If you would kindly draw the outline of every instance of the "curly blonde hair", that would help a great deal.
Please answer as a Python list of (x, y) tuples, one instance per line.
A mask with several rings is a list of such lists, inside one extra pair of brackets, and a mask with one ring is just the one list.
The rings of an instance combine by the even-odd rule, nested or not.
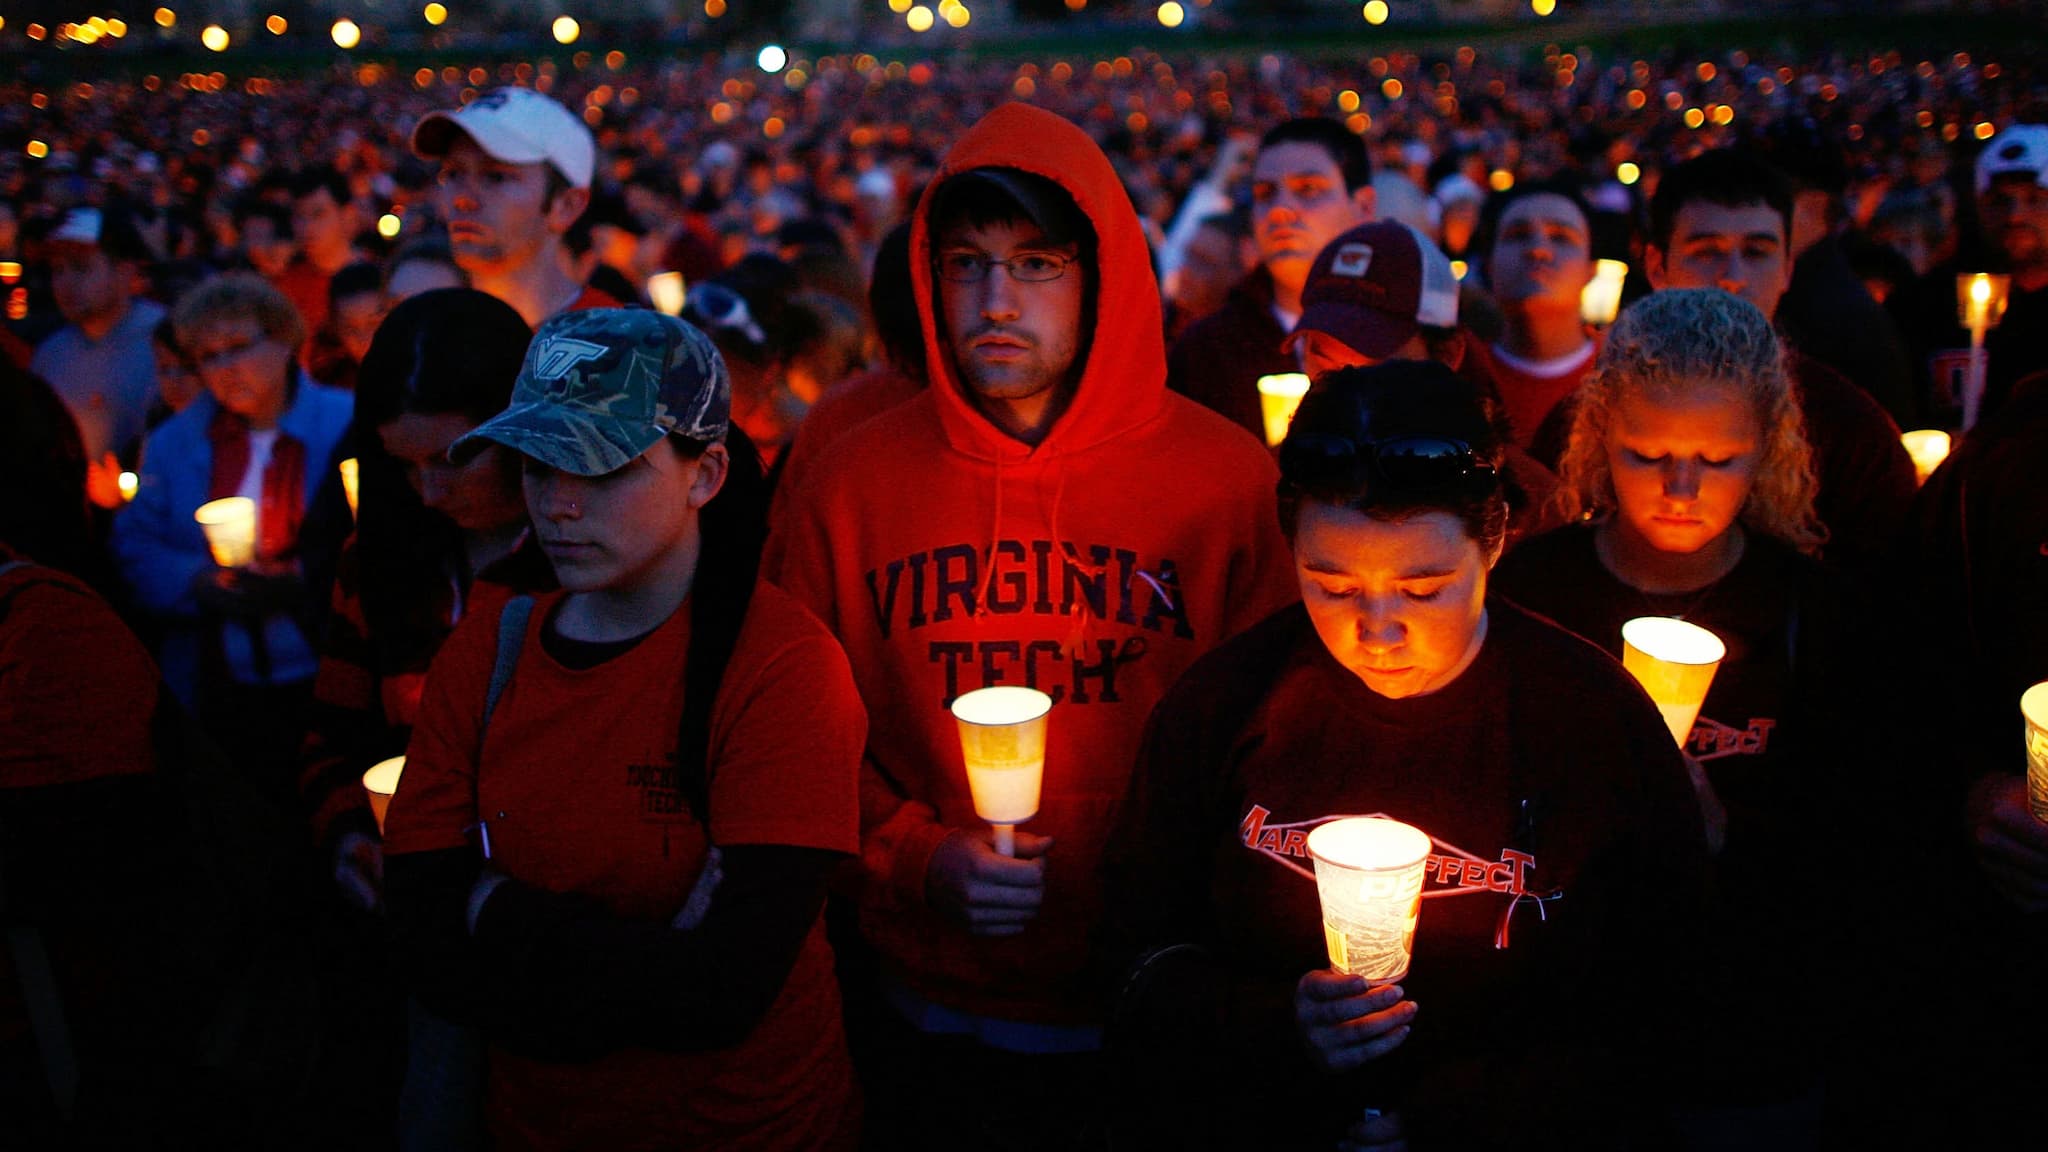
[(295, 351), (306, 341), (306, 325), (291, 300), (257, 273), (246, 271), (231, 271), (208, 278), (186, 292), (175, 305), (170, 316), (180, 344), (190, 348), (202, 333), (215, 326), (245, 318), (256, 319), (265, 337), (276, 340)]
[(1752, 402), (1763, 434), (1761, 460), (1739, 518), (1744, 525), (1811, 555), (1826, 541), (1826, 530), (1814, 513), (1815, 474), (1801, 409), (1779, 340), (1766, 317), (1751, 302), (1717, 289), (1672, 289), (1656, 293), (1630, 306), (1611, 329), (1595, 365), (1578, 388), (1568, 445), (1560, 461), (1557, 499), (1567, 518), (1573, 521), (1612, 511), (1618, 505), (1609, 464), (1608, 439), (1615, 408), (1622, 396), (1653, 391), (1682, 393), (1709, 387), (1733, 387)]

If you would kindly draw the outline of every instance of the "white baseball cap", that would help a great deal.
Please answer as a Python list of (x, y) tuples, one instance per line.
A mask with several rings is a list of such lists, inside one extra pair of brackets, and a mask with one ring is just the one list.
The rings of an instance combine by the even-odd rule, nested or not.
[(2011, 126), (1991, 140), (1977, 158), (1975, 173), (1976, 190), (1981, 196), (1995, 177), (2011, 174), (2031, 175), (2038, 186), (2048, 188), (2048, 125), (2021, 124)]
[(589, 128), (563, 105), (531, 89), (504, 86), (484, 93), (458, 111), (436, 111), (424, 117), (412, 133), (412, 151), (426, 159), (445, 158), (458, 132), (466, 135), (492, 157), (507, 164), (552, 163), (575, 188), (589, 188), (595, 167), (595, 143)]

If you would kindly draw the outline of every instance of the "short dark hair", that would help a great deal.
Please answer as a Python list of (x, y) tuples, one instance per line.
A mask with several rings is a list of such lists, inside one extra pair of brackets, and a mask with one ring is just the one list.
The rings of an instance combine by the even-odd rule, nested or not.
[(337, 169), (327, 165), (316, 165), (299, 171), (292, 176), (288, 185), (291, 198), (295, 201), (308, 197), (322, 190), (326, 190), (337, 207), (347, 206), (353, 198), (347, 179)]
[(294, 234), (293, 222), (289, 210), (273, 202), (251, 198), (244, 200), (236, 206), (233, 212), (233, 218), (238, 230), (244, 229), (250, 220), (260, 218), (270, 222), (280, 238), (291, 238)]
[(1789, 238), (1794, 198), (1792, 182), (1783, 172), (1747, 150), (1725, 148), (1705, 153), (1666, 170), (1650, 203), (1650, 244), (1660, 250), (1668, 250), (1678, 213), (1688, 204), (1701, 201), (1732, 209), (1762, 203), (1780, 216), (1782, 230)]
[(1513, 204), (1538, 195), (1549, 195), (1565, 199), (1579, 211), (1589, 230), (1588, 241), (1590, 246), (1593, 212), (1578, 185), (1568, 180), (1551, 178), (1518, 182), (1507, 191), (1490, 194), (1483, 203), (1470, 250), (1480, 260), (1490, 259), (1498, 233), (1499, 223)]
[(1051, 179), (1018, 169), (1003, 167), (975, 168), (948, 178), (936, 188), (929, 222), (934, 243), (941, 232), (960, 224), (977, 228), (1019, 221), (1034, 223), (1052, 244), (1074, 244), (1082, 249), (1083, 262), (1092, 269), (1096, 237), (1092, 226), (1071, 195)]
[(384, 286), (388, 289), (392, 274), (404, 264), (419, 262), (437, 264), (454, 272), (462, 286), (469, 286), (469, 274), (457, 264), (445, 235), (437, 233), (428, 233), (407, 241), (387, 258), (384, 268)]
[(327, 295), (330, 309), (343, 300), (358, 296), (382, 292), (384, 279), (382, 271), (374, 262), (358, 261), (345, 266), (333, 274), (328, 280)]
[[(1281, 449), (1280, 516), (1289, 536), (1294, 532), (1301, 500), (1312, 500), (1358, 511), (1373, 519), (1397, 523), (1431, 512), (1446, 512), (1457, 518), (1482, 551), (1491, 552), (1505, 540), (1509, 509), (1501, 473), (1506, 448), (1479, 387), (1436, 360), (1393, 360), (1374, 365), (1339, 369), (1319, 377), (1297, 411)], [(1393, 483), (1369, 469), (1355, 466), (1328, 471), (1307, 467), (1319, 454), (1307, 450), (1309, 440), (1325, 439), (1359, 448), (1367, 441), (1400, 436), (1429, 437), (1467, 444), (1478, 468), (1457, 480), (1423, 486)]]
[(1285, 143), (1308, 143), (1322, 148), (1339, 168), (1348, 194), (1371, 184), (1373, 174), (1370, 157), (1363, 138), (1338, 121), (1322, 117), (1297, 117), (1283, 122), (1270, 129), (1261, 137), (1258, 147), (1260, 152)]

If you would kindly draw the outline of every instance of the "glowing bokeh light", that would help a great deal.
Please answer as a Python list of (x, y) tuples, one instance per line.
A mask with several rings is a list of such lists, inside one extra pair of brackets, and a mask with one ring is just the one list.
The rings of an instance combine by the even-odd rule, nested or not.
[(227, 31), (217, 24), (210, 24), (204, 28), (201, 34), (201, 42), (210, 51), (223, 52), (230, 44), (230, 37)]
[(430, 26), (439, 26), (445, 23), (448, 17), (448, 9), (440, 3), (428, 3), (423, 10), (423, 17)]
[(914, 32), (925, 32), (932, 28), (934, 23), (934, 16), (932, 10), (924, 5), (919, 4), (911, 6), (906, 15), (906, 24)]
[(772, 74), (780, 73), (786, 66), (788, 61), (788, 54), (781, 46), (771, 43), (761, 48), (757, 56), (757, 64), (765, 72)]
[(1367, 23), (1376, 26), (1386, 24), (1390, 14), (1389, 7), (1385, 0), (1370, 0), (1363, 6), (1363, 16)]
[(564, 14), (553, 21), (551, 29), (553, 37), (557, 42), (565, 45), (574, 43), (580, 35), (580, 25), (575, 19)]
[(1181, 26), (1185, 19), (1185, 12), (1181, 4), (1173, 0), (1167, 0), (1157, 8), (1157, 20), (1163, 27), (1174, 28)]
[(347, 17), (336, 21), (331, 28), (331, 38), (336, 45), (345, 50), (355, 48), (361, 41), (361, 28)]

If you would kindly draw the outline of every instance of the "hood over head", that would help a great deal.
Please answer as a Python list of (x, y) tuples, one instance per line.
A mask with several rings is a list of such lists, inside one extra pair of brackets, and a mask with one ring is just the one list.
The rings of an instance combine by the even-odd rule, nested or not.
[[(912, 272), (935, 403), (951, 446), (978, 459), (1021, 460), (1082, 450), (1151, 419), (1165, 398), (1165, 352), (1162, 313), (1150, 252), (1132, 202), (1104, 153), (1080, 128), (1051, 112), (1015, 102), (996, 109), (967, 131), (949, 153), (916, 208), (911, 241)], [(1010, 437), (977, 410), (967, 396), (942, 335), (933, 265), (932, 209), (947, 181), (971, 170), (994, 168), (1034, 173), (1063, 189), (1094, 230), (1094, 287), (1090, 337), (1081, 342), (1087, 358), (1070, 405), (1036, 449)], [(1035, 217), (1048, 209), (1020, 196), (1027, 212)], [(1013, 187), (997, 172), (994, 182)]]

